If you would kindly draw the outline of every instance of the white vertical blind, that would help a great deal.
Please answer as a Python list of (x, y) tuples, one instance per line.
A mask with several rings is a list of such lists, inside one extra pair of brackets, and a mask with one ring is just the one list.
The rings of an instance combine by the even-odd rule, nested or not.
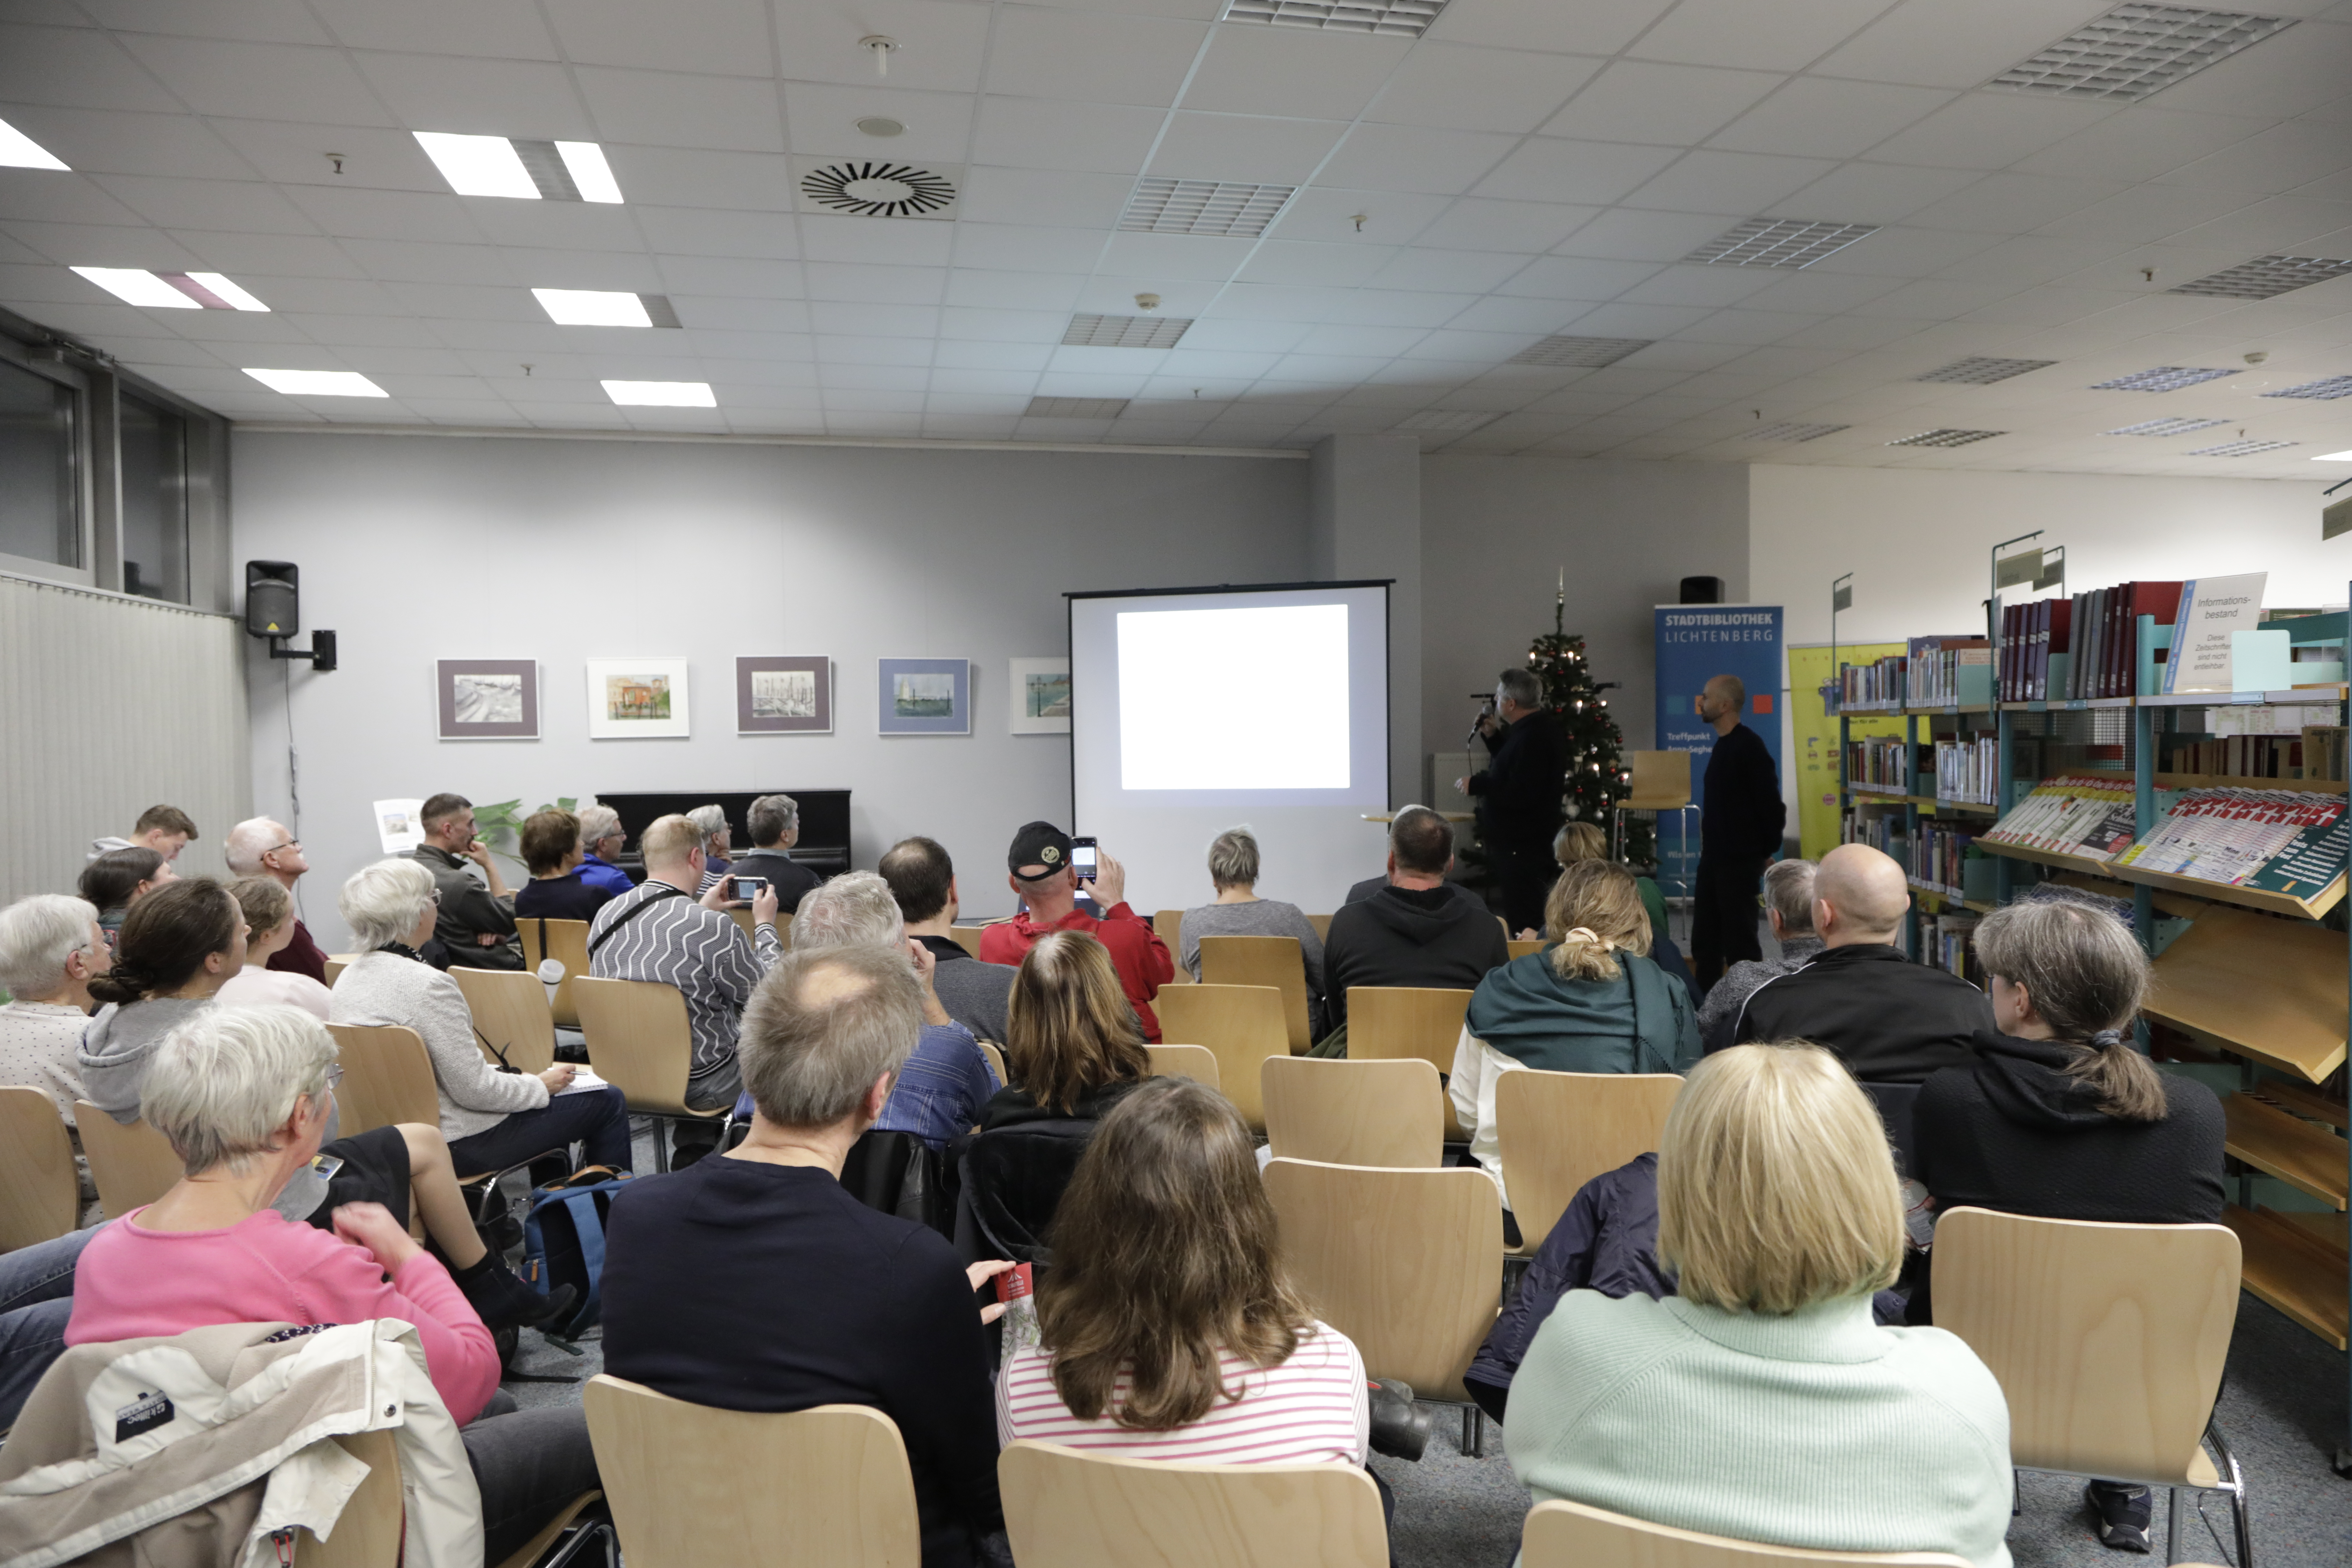
[(37, 891), (72, 891), (92, 837), (127, 834), (146, 806), (169, 803), (190, 814), (201, 832), (174, 866), (182, 874), (225, 874), (220, 847), (228, 828), (251, 813), (250, 762), (242, 627), (235, 618), (120, 595), (0, 574), (0, 903)]

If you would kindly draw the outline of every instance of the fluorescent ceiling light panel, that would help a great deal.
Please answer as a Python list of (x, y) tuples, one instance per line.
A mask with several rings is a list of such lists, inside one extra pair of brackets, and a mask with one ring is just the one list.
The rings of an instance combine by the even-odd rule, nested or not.
[(1428, 410), (1409, 415), (1393, 427), (1400, 431), (1465, 432), (1478, 428), (1501, 416), (1497, 412), (1462, 410)]
[(2352, 272), (2352, 259), (2269, 255), (2168, 289), (2168, 293), (2252, 300), (2267, 299)]
[(1987, 87), (2042, 94), (2130, 101), (2143, 99), (2292, 25), (2290, 18), (2170, 5), (2134, 3), (2116, 7), (1989, 81)]
[(581, 197), (585, 202), (604, 204), (622, 204), (624, 198), (599, 143), (581, 142), (555, 142), (553, 145)]
[(2182, 435), (2221, 425), (2225, 422), (2217, 419), (2183, 417), (2150, 420), (2103, 432), (2109, 436), (2160, 437)]
[(173, 309), (201, 309), (201, 301), (145, 269), (73, 267), (72, 271), (127, 302), (148, 308)]
[(1966, 357), (1915, 378), (1917, 382), (1972, 384), (1990, 384), (2055, 364), (2055, 361), (2009, 359), (1972, 356)]
[(1804, 268), (1877, 231), (1877, 226), (1787, 219), (1755, 218), (1743, 223), (1682, 258), (1685, 264)]
[(2092, 385), (2091, 390), (2121, 390), (2152, 393), (2165, 393), (2238, 374), (2238, 371), (2172, 366), (2159, 366)]
[(2258, 395), (2269, 398), (2287, 398), (2315, 400), (2334, 400), (2352, 396), (2352, 375), (2337, 375)]
[(2204, 448), (2193, 449), (2188, 455), (2226, 457), (2239, 457), (2294, 447), (2299, 443), (2291, 441), (2249, 439), (2226, 443)]
[(1024, 412), (1024, 417), (1096, 419), (1111, 419), (1119, 416), (1129, 405), (1129, 398), (1091, 398), (1063, 396), (1033, 396)]
[(505, 137), (416, 132), (415, 137), (457, 194), (540, 200), (542, 195), (513, 143)]
[(244, 372), (278, 392), (290, 395), (324, 396), (389, 397), (389, 394), (358, 372), (248, 368)]
[(1232, 0), (1221, 20), (1224, 21), (1419, 38), (1443, 10), (1446, 0)]
[(604, 380), (601, 384), (614, 404), (623, 405), (716, 407), (715, 395), (708, 383), (689, 382)]
[(559, 324), (608, 326), (634, 328), (677, 328), (681, 325), (667, 297), (623, 291), (583, 290), (534, 288), (531, 291), (551, 320)]
[(2309, 460), (2352, 462), (2352, 449), (2327, 454), (2315, 455)]
[(1192, 324), (1194, 319), (1137, 315), (1109, 315), (1083, 313), (1073, 316), (1061, 342), (1064, 345), (1150, 349), (1164, 349), (1175, 346)]
[(1807, 442), (1848, 429), (1848, 425), (1781, 422), (1764, 426), (1743, 433), (1733, 438), (1743, 441), (1764, 443), (1799, 443)]
[(66, 171), (69, 166), (4, 121), (0, 121), (0, 166), (6, 166)]
[(209, 299), (199, 296), (199, 302), (212, 308), (225, 308), (251, 312), (268, 313), (270, 308), (249, 292), (223, 275), (214, 272), (195, 272), (184, 274), (163, 274), (164, 279), (184, 289), (201, 289)]
[(1550, 367), (1599, 368), (1610, 365), (1651, 344), (1652, 341), (1553, 335), (1510, 357), (1506, 363)]
[(1887, 443), (1891, 447), (1957, 447), (2007, 434), (2003, 431), (1937, 428)]
[(1124, 231), (1255, 237), (1261, 237), (1297, 189), (1289, 185), (1146, 177), (1139, 182), (1118, 226)]

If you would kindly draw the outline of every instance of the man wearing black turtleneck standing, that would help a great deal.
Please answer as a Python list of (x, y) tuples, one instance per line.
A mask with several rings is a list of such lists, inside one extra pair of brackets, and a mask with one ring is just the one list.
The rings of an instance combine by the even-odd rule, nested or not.
[(1701, 991), (1711, 986), (1731, 963), (1762, 957), (1758, 934), (1759, 893), (1764, 867), (1780, 849), (1786, 823), (1778, 767), (1762, 738), (1739, 721), (1747, 702), (1743, 682), (1726, 673), (1710, 679), (1697, 702), (1697, 712), (1718, 734), (1704, 774), (1701, 810), (1702, 847), (1695, 877), (1692, 967)]

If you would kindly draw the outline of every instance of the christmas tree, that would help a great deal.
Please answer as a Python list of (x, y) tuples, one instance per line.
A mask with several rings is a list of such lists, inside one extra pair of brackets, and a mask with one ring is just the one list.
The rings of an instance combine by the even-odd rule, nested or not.
[[(1566, 740), (1570, 766), (1564, 784), (1563, 809), (1570, 821), (1591, 821), (1606, 834), (1612, 830), (1612, 806), (1629, 792), (1631, 778), (1622, 756), (1622, 737), (1588, 664), (1583, 637), (1564, 633), (1564, 579), (1556, 598), (1554, 630), (1532, 640), (1526, 667), (1542, 684), (1544, 701)], [(1637, 813), (1622, 819), (1623, 843), (1614, 847), (1621, 858), (1641, 868), (1653, 864), (1654, 824)]]

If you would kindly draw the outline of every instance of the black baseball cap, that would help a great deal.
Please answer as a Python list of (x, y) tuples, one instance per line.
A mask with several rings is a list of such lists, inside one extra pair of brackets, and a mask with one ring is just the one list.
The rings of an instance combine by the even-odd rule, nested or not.
[[(1017, 831), (1008, 855), (1008, 868), (1013, 875), (1026, 881), (1041, 880), (1069, 867), (1072, 848), (1071, 839), (1052, 823), (1034, 820)], [(1045, 870), (1033, 873), (1024, 868), (1036, 866), (1043, 866)]]

